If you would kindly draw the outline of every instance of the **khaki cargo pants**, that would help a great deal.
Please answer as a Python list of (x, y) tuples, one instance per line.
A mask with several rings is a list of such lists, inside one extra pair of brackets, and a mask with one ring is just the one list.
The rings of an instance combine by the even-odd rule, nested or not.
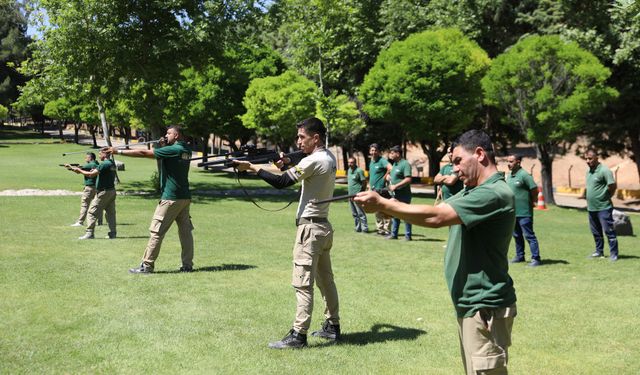
[(115, 204), (116, 196), (116, 189), (107, 189), (109, 190), (97, 191), (95, 197), (91, 203), (88, 212), (88, 219), (87, 232), (93, 233), (95, 228), (96, 223), (104, 210), (109, 228), (109, 232), (115, 234), (116, 232), (116, 208)]
[[(79, 218), (75, 221), (78, 223), (84, 223), (86, 217), (91, 203), (96, 193), (95, 186), (85, 186), (82, 193), (81, 200), (81, 204)], [(96, 216), (100, 217), (101, 213)]]
[(164, 236), (170, 228), (174, 221), (177, 223), (182, 252), (181, 254), (182, 266), (189, 267), (193, 267), (194, 243), (192, 233), (193, 227), (189, 212), (191, 199), (179, 199), (177, 200), (161, 200), (158, 204), (155, 211), (149, 228), (150, 236), (143, 258), (142, 262), (145, 267), (154, 268), (154, 263), (159, 254)]
[(333, 238), (333, 231), (331, 223), (321, 223), (302, 224), (297, 227), (296, 240), (293, 251), (293, 266), (292, 285), (295, 290), (297, 302), (296, 316), (293, 327), (298, 333), (306, 334), (310, 326), (314, 299), (314, 283), (316, 281), (325, 304), (324, 316), (333, 324), (339, 324), (339, 306), (337, 289), (333, 277), (330, 255)]
[(473, 316), (468, 318), (458, 318), (458, 324), (462, 358), (465, 369), (467, 375), (498, 375), (507, 374), (508, 348), (511, 344), (511, 334), (514, 318), (518, 312), (515, 304), (506, 308), (490, 309), (482, 309)]

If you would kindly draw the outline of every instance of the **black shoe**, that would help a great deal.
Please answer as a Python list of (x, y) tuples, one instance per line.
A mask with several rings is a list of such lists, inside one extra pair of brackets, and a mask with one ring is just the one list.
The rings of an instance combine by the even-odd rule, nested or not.
[(532, 259), (530, 263), (526, 266), (531, 267), (537, 267), (542, 265), (541, 260), (537, 259)]
[(114, 232), (109, 232), (105, 238), (106, 239), (115, 239), (116, 237), (116, 233)]
[(509, 261), (511, 262), (509, 263), (518, 263), (525, 262), (525, 259), (517, 256), (515, 257)]
[(412, 241), (412, 237), (410, 236), (405, 236), (404, 239), (406, 241)]
[(340, 339), (340, 326), (338, 323), (337, 325), (331, 324), (327, 319), (322, 325), (321, 330), (316, 331), (312, 332), (312, 336), (316, 337), (320, 337), (325, 339), (332, 340), (336, 341)]
[(153, 273), (153, 269), (149, 267), (143, 266), (145, 265), (141, 265), (137, 268), (135, 268), (129, 269), (129, 273), (134, 274), (149, 274)]
[(190, 266), (182, 266), (179, 268), (179, 272), (193, 272), (193, 268)]
[(269, 343), (267, 347), (274, 349), (285, 349), (289, 348), (296, 349), (302, 348), (307, 346), (307, 334), (301, 334), (297, 332), (292, 328), (285, 337), (280, 341)]

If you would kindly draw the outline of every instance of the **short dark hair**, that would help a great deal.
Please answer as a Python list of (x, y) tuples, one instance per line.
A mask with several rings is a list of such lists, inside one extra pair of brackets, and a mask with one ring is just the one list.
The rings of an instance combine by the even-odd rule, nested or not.
[(396, 145), (392, 147), (391, 146), (390, 151), (400, 153), (402, 153), (402, 149), (401, 146), (397, 145)]
[(304, 129), (305, 132), (309, 134), (318, 134), (323, 142), (326, 135), (326, 128), (321, 120), (315, 117), (310, 117), (300, 122), (296, 125), (297, 129)]
[(175, 130), (178, 134), (179, 136), (183, 136), (183, 132), (181, 127), (178, 125), (172, 125), (168, 127), (167, 130), (170, 129), (171, 129)]
[(91, 160), (96, 160), (96, 154), (93, 152), (87, 152), (86, 155), (90, 156)]
[(476, 147), (482, 147), (492, 163), (496, 164), (495, 158), (495, 154), (491, 140), (488, 134), (481, 130), (476, 129), (472, 129), (462, 134), (455, 142), (459, 146), (470, 152), (474, 151)]
[(378, 151), (380, 151), (380, 147), (379, 144), (375, 143), (373, 143), (369, 145), (370, 150), (372, 148), (374, 148)]
[(523, 157), (521, 154), (514, 154), (512, 155), (517, 161), (521, 162)]

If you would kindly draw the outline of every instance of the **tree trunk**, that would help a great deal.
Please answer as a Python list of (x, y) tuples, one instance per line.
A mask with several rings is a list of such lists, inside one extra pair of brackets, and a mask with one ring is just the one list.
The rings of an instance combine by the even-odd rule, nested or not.
[(75, 144), (79, 144), (79, 131), (81, 126), (82, 125), (76, 122), (74, 124), (74, 142)]
[(633, 159), (636, 165), (640, 183), (640, 130), (637, 126), (636, 128), (629, 131), (629, 135), (631, 143), (631, 149), (633, 153)]
[(349, 155), (348, 148), (346, 147), (342, 147), (342, 155), (343, 161), (343, 170), (345, 170), (345, 172), (348, 168), (348, 161)]
[(97, 126), (92, 124), (90, 125), (88, 125), (90, 131), (91, 137), (92, 135), (93, 148), (98, 148), (96, 136), (97, 128)]
[(63, 130), (66, 125), (67, 121), (65, 120), (63, 121), (58, 121), (59, 135), (61, 141), (64, 141), (64, 137)]
[(429, 177), (435, 177), (440, 169), (440, 162), (442, 158), (446, 152), (446, 146), (444, 149), (445, 151), (443, 152), (438, 151), (437, 149), (439, 142), (428, 141), (423, 139), (420, 143), (424, 153), (427, 155), (429, 168)]
[(103, 135), (106, 142), (107, 146), (111, 147), (112, 145), (109, 134), (110, 134), (109, 129), (110, 131), (109, 126), (107, 122), (106, 115), (104, 108), (102, 105), (100, 97), (97, 97), (96, 101), (99, 113), (101, 123), (103, 132)]
[(542, 144), (535, 144), (537, 157), (541, 164), (541, 169), (542, 189), (543, 195), (547, 204), (556, 204), (553, 193), (552, 169), (552, 165), (554, 157), (552, 149), (554, 147), (548, 143)]

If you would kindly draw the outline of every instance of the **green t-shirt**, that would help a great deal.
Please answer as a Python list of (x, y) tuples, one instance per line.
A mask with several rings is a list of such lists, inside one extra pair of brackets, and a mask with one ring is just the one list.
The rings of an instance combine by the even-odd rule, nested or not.
[[(396, 184), (398, 183), (407, 177), (411, 177), (412, 171), (411, 166), (408, 161), (404, 159), (400, 159), (399, 161), (392, 163), (392, 168), (390, 174), (390, 184)], [(410, 200), (411, 196), (411, 190), (410, 183), (400, 188), (395, 190), (394, 193), (395, 198), (399, 200), (404, 201)]]
[(99, 172), (97, 176), (96, 186), (96, 190), (102, 191), (115, 188), (116, 165), (111, 159), (106, 159), (96, 167)]
[[(446, 200), (452, 196), (456, 194), (463, 189), (464, 185), (462, 181), (458, 179), (454, 185), (450, 186), (443, 184), (441, 186), (443, 196), (443, 200)], [(446, 176), (454, 174), (453, 168), (453, 164), (449, 163), (441, 168), (439, 173), (444, 176)]]
[[(82, 170), (86, 171), (90, 171), (94, 169), (98, 168), (99, 164), (97, 161), (93, 160), (81, 166)], [(84, 186), (95, 186), (96, 184), (97, 176), (92, 177), (86, 176), (84, 176)]]
[(508, 307), (516, 302), (516, 295), (512, 280), (508, 273), (508, 264), (507, 255), (515, 222), (514, 195), (504, 180), (503, 174), (498, 172), (481, 184), (472, 188), (467, 187), (446, 202), (455, 210), (463, 224), (451, 226), (445, 256), (445, 276), (456, 312), (459, 318), (473, 316), (479, 309)]
[(383, 189), (385, 186), (385, 182), (384, 177), (387, 171), (388, 161), (384, 158), (380, 157), (377, 161), (372, 159), (369, 166), (369, 185), (371, 189)]
[(606, 210), (613, 207), (609, 193), (608, 186), (616, 182), (610, 169), (600, 162), (593, 171), (589, 167), (586, 177), (586, 193), (587, 207), (588, 211), (599, 211)]
[(188, 175), (190, 167), (190, 159), (192, 156), (192, 150), (184, 141), (179, 141), (174, 144), (154, 149), (154, 154), (160, 163), (160, 185), (162, 193), (161, 199), (166, 200), (187, 199), (191, 198), (188, 179)]
[(365, 178), (364, 172), (361, 168), (357, 167), (354, 169), (348, 168), (347, 172), (348, 188), (348, 194), (355, 194), (361, 191), (363, 187), (363, 183), (367, 180)]
[(516, 217), (533, 217), (533, 202), (531, 202), (531, 189), (537, 189), (537, 185), (530, 174), (520, 167), (518, 170), (514, 173), (509, 173), (507, 182), (514, 194), (515, 200)]

